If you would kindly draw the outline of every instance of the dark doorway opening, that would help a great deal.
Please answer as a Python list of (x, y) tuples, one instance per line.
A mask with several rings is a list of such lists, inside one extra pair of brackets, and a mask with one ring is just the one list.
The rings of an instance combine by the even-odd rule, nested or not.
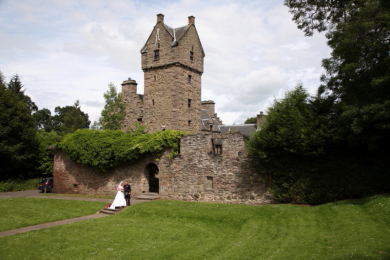
[(153, 163), (149, 163), (146, 167), (146, 175), (148, 180), (149, 186), (149, 192), (154, 192), (158, 193), (159, 191), (159, 181), (158, 176), (159, 170), (157, 166)]

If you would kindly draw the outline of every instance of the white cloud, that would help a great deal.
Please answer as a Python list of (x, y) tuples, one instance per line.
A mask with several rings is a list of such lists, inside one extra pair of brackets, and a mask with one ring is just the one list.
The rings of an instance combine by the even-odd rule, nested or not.
[(247, 118), (254, 116), (268, 107), (274, 98), (282, 95), (288, 89), (292, 89), (300, 80), (313, 94), (320, 83), (319, 78), (322, 72), (321, 59), (330, 55), (324, 35), (316, 35), (307, 39), (291, 20), (291, 16), (281, 0), (276, 2), (263, 0), (249, 1), (227, 0), (222, 2), (218, 0), (203, 1), (197, 0), (173, 0), (159, 1), (121, 0), (111, 1), (97, 0), (13, 1), (2, 1), (0, 7), (0, 70), (9, 78), (18, 72), (29, 94), (40, 108), (48, 108), (53, 111), (56, 106), (72, 105), (76, 99), (80, 100), (82, 109), (89, 114), (91, 122), (97, 120), (104, 105), (103, 93), (108, 89), (107, 85), (112, 82), (120, 89), (120, 83), (129, 77), (138, 80), (139, 92), (143, 92), (143, 75), (140, 62), (140, 50), (156, 23), (156, 14), (163, 13), (167, 24), (173, 27), (185, 26), (189, 15), (196, 16), (196, 26), (206, 54), (205, 69), (202, 79), (202, 100), (215, 100), (217, 113), (226, 124), (241, 123)]

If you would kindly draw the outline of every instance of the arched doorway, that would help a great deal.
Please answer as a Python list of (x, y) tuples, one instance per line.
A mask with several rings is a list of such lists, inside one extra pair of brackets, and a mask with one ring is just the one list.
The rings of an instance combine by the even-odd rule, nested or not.
[(154, 192), (158, 193), (159, 191), (159, 181), (158, 176), (159, 170), (156, 164), (152, 163), (148, 163), (146, 167), (146, 175), (149, 185), (149, 192)]

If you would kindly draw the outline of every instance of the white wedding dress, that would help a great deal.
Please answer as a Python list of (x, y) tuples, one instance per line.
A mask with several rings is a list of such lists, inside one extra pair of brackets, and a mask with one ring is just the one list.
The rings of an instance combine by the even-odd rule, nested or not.
[(118, 191), (115, 198), (113, 202), (109, 208), (110, 209), (115, 209), (115, 207), (119, 207), (126, 206), (126, 201), (124, 196), (123, 189)]

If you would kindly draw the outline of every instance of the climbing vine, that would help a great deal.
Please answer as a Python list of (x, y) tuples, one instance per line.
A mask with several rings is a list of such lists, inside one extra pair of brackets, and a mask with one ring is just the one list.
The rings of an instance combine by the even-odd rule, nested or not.
[(178, 153), (180, 138), (187, 133), (171, 130), (167, 130), (149, 134), (131, 133), (125, 133), (119, 130), (114, 131), (110, 130), (103, 131), (86, 129), (82, 129), (70, 134), (66, 135), (61, 142), (55, 146), (64, 152), (70, 160), (74, 161), (90, 168), (96, 172), (105, 172), (113, 167), (126, 163), (133, 163), (144, 154), (161, 151), (165, 148), (172, 148), (173, 155)]

